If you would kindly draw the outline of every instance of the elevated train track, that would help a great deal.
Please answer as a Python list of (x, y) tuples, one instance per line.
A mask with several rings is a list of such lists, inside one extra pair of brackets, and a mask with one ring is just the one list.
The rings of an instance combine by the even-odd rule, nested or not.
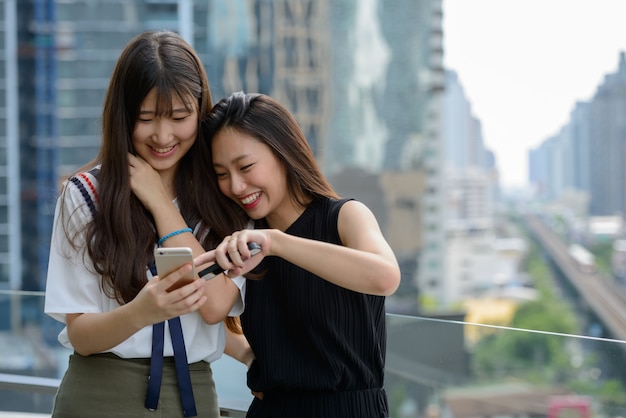
[(532, 215), (526, 217), (526, 224), (530, 232), (576, 290), (581, 298), (594, 313), (603, 324), (613, 340), (620, 340), (626, 342), (626, 290), (617, 284), (615, 280), (611, 280), (597, 271), (587, 271), (580, 269), (578, 265), (570, 255), (568, 245), (544, 223), (540, 217)]

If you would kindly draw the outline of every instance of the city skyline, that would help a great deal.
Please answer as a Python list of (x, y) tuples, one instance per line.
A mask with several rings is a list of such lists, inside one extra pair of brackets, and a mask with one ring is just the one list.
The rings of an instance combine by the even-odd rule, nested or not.
[(626, 3), (618, 0), (552, 0), (545, 2), (538, 0), (472, 0), (444, 0), (444, 66), (457, 72), (476, 117), (481, 120), (486, 146), (495, 152), (504, 188), (524, 186), (528, 183), (528, 151), (559, 131), (568, 121), (576, 102), (590, 100), (606, 75), (616, 71), (621, 51), (626, 51), (626, 27), (621, 20), (626, 13)]

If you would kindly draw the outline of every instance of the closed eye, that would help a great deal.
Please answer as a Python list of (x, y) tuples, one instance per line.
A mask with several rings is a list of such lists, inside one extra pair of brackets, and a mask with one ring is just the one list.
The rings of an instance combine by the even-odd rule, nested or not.
[(191, 115), (186, 114), (188, 115), (171, 118), (175, 121), (183, 121)]

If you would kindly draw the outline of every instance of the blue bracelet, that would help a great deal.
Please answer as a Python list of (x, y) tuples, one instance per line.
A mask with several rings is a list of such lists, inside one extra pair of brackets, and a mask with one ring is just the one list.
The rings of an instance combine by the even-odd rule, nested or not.
[(192, 232), (191, 228), (188, 227), (186, 228), (174, 231), (162, 237), (158, 240), (158, 246), (160, 246), (168, 239), (179, 234), (187, 232)]

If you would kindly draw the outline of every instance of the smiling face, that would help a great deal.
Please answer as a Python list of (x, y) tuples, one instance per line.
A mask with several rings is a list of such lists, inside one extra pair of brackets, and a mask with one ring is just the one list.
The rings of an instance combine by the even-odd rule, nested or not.
[(242, 207), (251, 218), (256, 219), (266, 218), (270, 226), (275, 228), (284, 229), (292, 223), (302, 210), (295, 207), (288, 191), (285, 168), (267, 145), (256, 139), (229, 127), (220, 130), (212, 139), (213, 165), (221, 192)]
[(166, 176), (171, 178), (180, 161), (193, 145), (197, 137), (198, 123), (198, 117), (197, 100), (192, 97), (188, 98), (188, 103), (184, 103), (174, 95), (172, 99), (172, 111), (170, 115), (157, 115), (157, 97), (156, 90), (152, 89), (142, 102), (138, 118), (135, 124), (133, 134), (133, 144), (136, 154), (148, 162), (162, 177)]

